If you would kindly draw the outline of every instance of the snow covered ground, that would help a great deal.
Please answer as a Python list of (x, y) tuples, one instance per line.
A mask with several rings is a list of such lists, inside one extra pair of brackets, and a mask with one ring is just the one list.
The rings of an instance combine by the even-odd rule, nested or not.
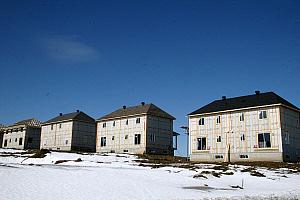
[[(65, 153), (52, 152), (47, 154), (45, 158), (30, 158), (33, 154), (28, 154), (24, 151), (8, 150), (0, 149), (0, 199), (11, 200), (29, 200), (33, 199), (42, 200), (56, 200), (60, 199), (79, 200), (84, 199), (88, 200), (109, 199), (179, 199), (233, 199), (300, 199), (300, 173), (286, 169), (268, 170), (264, 168), (254, 169), (267, 177), (261, 177), (250, 175), (250, 172), (240, 172), (250, 167), (232, 165), (226, 170), (218, 170), (218, 165), (199, 164), (194, 167), (186, 167), (178, 165), (171, 165), (163, 167), (154, 168), (148, 163), (141, 165), (142, 160), (132, 155), (118, 154), (99, 155), (101, 154), (87, 154)], [(219, 173), (220, 177), (216, 177), (210, 172)], [(230, 187), (233, 186), (242, 186), (243, 181), (243, 189)]]

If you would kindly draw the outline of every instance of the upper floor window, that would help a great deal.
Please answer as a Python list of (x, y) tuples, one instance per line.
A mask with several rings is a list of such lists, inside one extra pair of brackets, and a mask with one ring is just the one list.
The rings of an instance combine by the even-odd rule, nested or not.
[(240, 116), (240, 121), (244, 121), (244, 113), (241, 113)]
[(202, 138), (197, 138), (198, 145), (197, 146), (197, 150), (206, 150), (207, 149), (206, 144), (206, 137), (200, 137)]
[(126, 121), (126, 125), (128, 125), (128, 118)]
[(150, 142), (154, 143), (155, 141), (155, 133), (151, 133), (150, 136)]
[(217, 116), (217, 124), (220, 124), (221, 122), (221, 116)]
[(52, 123), (51, 128), (52, 131), (54, 127), (54, 126)]
[(113, 121), (113, 126), (115, 126), (115, 121)]
[(267, 111), (260, 111), (259, 114), (259, 119), (263, 119), (267, 118)]
[(218, 136), (217, 138), (217, 142), (221, 142), (221, 136)]
[(204, 118), (200, 118), (199, 121), (199, 125), (204, 125)]
[(270, 133), (262, 133), (258, 134), (258, 147), (261, 148), (270, 148), (271, 146), (271, 140)]
[(59, 124), (59, 128), (61, 129), (62, 128), (62, 124)]
[(102, 125), (104, 129), (106, 127), (106, 123), (104, 123)]
[(112, 140), (116, 139), (115, 138), (115, 136), (112, 136)]
[(140, 118), (136, 118), (136, 122), (137, 124), (140, 123)]
[(19, 138), (19, 145), (22, 145), (23, 141), (23, 138)]

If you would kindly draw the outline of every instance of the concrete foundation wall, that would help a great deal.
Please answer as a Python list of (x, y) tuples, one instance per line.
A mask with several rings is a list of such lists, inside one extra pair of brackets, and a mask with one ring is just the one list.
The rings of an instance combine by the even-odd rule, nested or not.
[[(189, 152), (190, 154), (191, 160), (196, 161), (219, 162), (229, 161), (233, 162), (238, 161), (282, 161), (282, 144), (280, 120), (280, 111), (279, 106), (255, 108), (249, 110), (245, 110), (210, 114), (192, 117), (189, 117), (190, 137), (189, 136), (190, 146)], [(258, 143), (258, 133), (270, 133), (271, 143), (271, 147), (267, 148), (259, 148)], [(197, 139), (197, 138), (206, 137), (206, 150), (198, 150), (198, 141)], [(259, 115), (260, 111), (266, 111), (268, 117), (264, 119), (259, 119)], [(199, 125), (199, 120), (204, 116), (204, 125)], [(242, 113), (244, 116), (244, 120), (240, 120)], [(220, 116), (220, 123), (217, 123), (218, 116)]]

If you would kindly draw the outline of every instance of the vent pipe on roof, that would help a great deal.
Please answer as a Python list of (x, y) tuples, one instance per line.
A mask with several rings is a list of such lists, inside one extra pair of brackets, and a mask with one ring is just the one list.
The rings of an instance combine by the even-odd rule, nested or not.
[(255, 90), (255, 94), (258, 95), (260, 94), (260, 91), (257, 90), (256, 92)]
[(81, 111), (77, 110), (75, 111), (78, 113)]
[(123, 109), (126, 109), (126, 106), (124, 104)]
[(226, 100), (226, 96), (222, 96), (222, 100)]
[(144, 106), (145, 104), (145, 102), (141, 102), (141, 105)]
[(62, 116), (62, 113), (59, 113), (59, 116)]

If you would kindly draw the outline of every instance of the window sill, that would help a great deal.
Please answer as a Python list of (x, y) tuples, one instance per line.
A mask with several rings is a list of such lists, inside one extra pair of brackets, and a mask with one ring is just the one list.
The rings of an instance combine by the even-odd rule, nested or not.
[(196, 150), (191, 153), (209, 153), (211, 151), (209, 150)]
[(270, 147), (272, 148), (256, 148), (253, 150), (258, 151), (275, 151), (280, 149), (278, 148), (274, 148)]

